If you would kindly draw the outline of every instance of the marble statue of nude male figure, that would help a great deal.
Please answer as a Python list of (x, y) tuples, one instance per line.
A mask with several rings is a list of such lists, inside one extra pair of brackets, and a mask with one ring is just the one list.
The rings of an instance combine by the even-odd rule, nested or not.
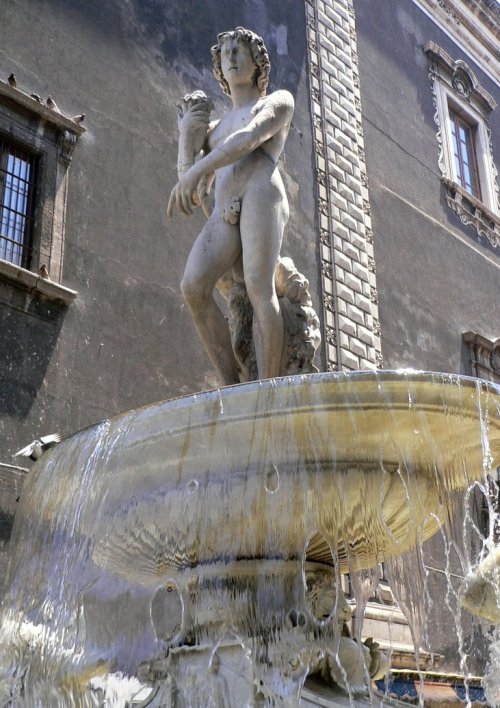
[(276, 293), (274, 275), (288, 214), (288, 203), (277, 162), (285, 144), (293, 114), (294, 102), (291, 94), (283, 89), (266, 96), (270, 64), (263, 40), (248, 30), (237, 28), (218, 35), (218, 43), (212, 50), (215, 74), (232, 103), (232, 108), (220, 121), (209, 124), (209, 111), (201, 104), (186, 113), (181, 131), (195, 142), (206, 127), (205, 145), (194, 148), (203, 150), (203, 157), (193, 164), (179, 165), (179, 181), (171, 192), (167, 212), (170, 217), (176, 207), (183, 215), (191, 215), (193, 208), (205, 201), (215, 177), (213, 210), (191, 250), (181, 284), (183, 295), (189, 307), (198, 333), (224, 385), (239, 382), (239, 374), (226, 321), (212, 294), (217, 281), (242, 258), (244, 280), (253, 311), (253, 336), (259, 378), (279, 376), (283, 342), (283, 322)]

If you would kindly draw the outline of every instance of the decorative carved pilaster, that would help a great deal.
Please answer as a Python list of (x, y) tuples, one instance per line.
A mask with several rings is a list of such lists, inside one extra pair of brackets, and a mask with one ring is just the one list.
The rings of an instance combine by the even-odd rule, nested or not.
[[(364, 292), (370, 292), (370, 287), (375, 287), (375, 270), (368, 267), (369, 261), (374, 261), (365, 156), (363, 145), (362, 113), (353, 0), (305, 0), (309, 65), (311, 108), (314, 130), (313, 144), (318, 192), (316, 201), (322, 276), (324, 338), (327, 370), (336, 371), (342, 368), (374, 368), (380, 359), (380, 337), (374, 333), (372, 342), (367, 341), (367, 333), (372, 329), (372, 321), (378, 317), (378, 306), (374, 298), (371, 302), (371, 313), (358, 306), (356, 295), (361, 282)], [(331, 97), (342, 71), (342, 96), (337, 102)], [(346, 281), (343, 273), (356, 270), (355, 283)], [(338, 40), (333, 47), (328, 34), (337, 32)], [(363, 339), (357, 340), (358, 324), (363, 328)], [(352, 260), (352, 265), (345, 270), (346, 260)], [(353, 176), (353, 165), (358, 168)]]

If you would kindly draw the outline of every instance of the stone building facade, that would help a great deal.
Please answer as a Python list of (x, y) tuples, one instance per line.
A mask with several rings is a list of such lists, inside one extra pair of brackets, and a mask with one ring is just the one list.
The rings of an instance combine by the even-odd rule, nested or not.
[[(271, 89), (286, 88), (295, 96), (296, 111), (282, 163), (292, 213), (283, 250), (308, 277), (315, 306), (321, 317), (323, 340), (316, 365), (327, 371), (404, 367), (476, 375), (500, 381), (500, 209), (496, 166), (500, 165), (499, 60), (500, 6), (493, 0), (266, 0), (235, 4), (224, 0), (77, 2), (73, 0), (4, 3), (0, 33), (0, 161), (3, 170), (10, 155), (31, 166), (31, 229), (26, 251), (17, 249), (18, 237), (3, 226), (0, 256), (0, 519), (5, 561), (10, 528), (28, 465), (11, 456), (34, 437), (58, 431), (64, 437), (96, 421), (151, 402), (212, 387), (217, 383), (183, 304), (178, 284), (191, 245), (203, 218), (166, 220), (166, 197), (176, 180), (177, 100), (186, 93), (202, 87), (220, 112), (225, 101), (210, 70), (209, 49), (219, 31), (241, 24), (263, 35), (272, 57)], [(433, 584), (439, 592), (443, 576), (442, 550), (431, 547)], [(452, 619), (437, 611), (433, 618), (437, 635), (450, 636)], [(433, 647), (456, 665), (456, 647)], [(454, 141), (450, 125), (464, 132), (464, 148)], [(470, 639), (481, 646), (481, 629), (471, 624)], [(6, 187), (2, 186), (3, 212), (7, 206)], [(46, 106), (49, 94), (58, 107)]]

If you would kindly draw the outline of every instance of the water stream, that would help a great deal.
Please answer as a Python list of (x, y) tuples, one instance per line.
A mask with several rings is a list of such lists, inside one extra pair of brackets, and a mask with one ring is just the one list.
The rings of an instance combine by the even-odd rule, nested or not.
[[(453, 579), (454, 553), (465, 574), (470, 570), (470, 491), (476, 483), (486, 490), (487, 478), (500, 462), (500, 388), (457, 376), (408, 372), (359, 372), (352, 374), (319, 374), (251, 383), (172, 400), (130, 412), (73, 435), (48, 453), (33, 467), (26, 483), (12, 533), (12, 553), (0, 632), (0, 705), (26, 706), (122, 706), (135, 695), (149, 695), (151, 706), (228, 705), (296, 705), (306, 676), (313, 670), (328, 671), (351, 701), (370, 684), (359, 643), (341, 637), (347, 613), (340, 590), (341, 576), (349, 571), (357, 609), (355, 631), (360, 640), (364, 607), (377, 588), (379, 563), (386, 562), (393, 591), (412, 629), (415, 643), (424, 649), (428, 640), (426, 614), (430, 604), (444, 600), (428, 596), (424, 540), (442, 535), (450, 611), (456, 613), (463, 674), (468, 672), (460, 619), (459, 589)], [(362, 659), (357, 674), (353, 667), (354, 649)], [(490, 675), (490, 696), (497, 690)]]

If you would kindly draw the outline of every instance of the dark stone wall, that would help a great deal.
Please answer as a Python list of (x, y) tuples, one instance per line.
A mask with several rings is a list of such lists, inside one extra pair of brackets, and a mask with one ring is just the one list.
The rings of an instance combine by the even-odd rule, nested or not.
[(180, 294), (179, 283), (189, 250), (205, 219), (199, 213), (188, 219), (176, 214), (171, 222), (165, 216), (169, 191), (176, 182), (177, 118), (176, 102), (187, 92), (201, 88), (213, 98), (218, 115), (229, 105), (211, 73), (210, 48), (219, 32), (243, 24), (262, 34), (270, 51), (272, 67), (270, 90), (284, 87), (294, 94), (297, 108), (283, 162), (292, 214), (283, 248), (310, 280), (316, 307), (318, 303), (318, 260), (314, 221), (314, 180), (306, 62), (304, 6), (300, 0), (235, 3), (228, 0), (161, 2), (154, 0), (23, 0), (3, 4), (0, 28), (0, 70), (5, 78), (14, 70), (20, 90), (53, 96), (63, 113), (70, 116), (84, 112), (87, 131), (78, 141), (70, 168), (63, 284), (78, 291), (76, 302), (47, 319), (42, 311), (51, 306), (32, 304), (30, 314), (9, 306), (10, 295), (0, 305), (1, 336), (0, 369), (15, 372), (0, 394), (0, 460), (8, 461), (14, 451), (37, 435), (59, 431), (64, 436), (98, 420), (134, 407), (216, 385), (213, 370), (201, 347)]
[[(492, 340), (500, 335), (499, 298), (500, 252), (478, 237), (473, 226), (464, 226), (447, 205), (438, 165), (439, 150), (425, 44), (431, 39), (455, 59), (462, 59), (469, 64), (483, 88), (498, 99), (498, 86), (441, 30), (414, 3), (395, 0), (355, 1), (364, 132), (376, 261), (384, 368), (404, 367), (458, 373), (470, 373), (468, 357), (462, 348), (462, 333), (471, 329)], [(487, 645), (484, 627), (464, 610), (459, 618), (457, 595), (464, 570), (453, 547), (448, 549), (450, 566), (446, 570), (446, 554), (442, 536), (438, 534), (424, 548), (432, 607), (428, 608), (427, 623), (431, 650), (445, 656), (444, 668), (455, 672), (460, 664), (456, 622), (464, 627), (463, 650), (468, 656), (468, 670), (484, 672)], [(500, 114), (497, 109), (490, 117), (496, 166), (500, 165)], [(476, 558), (480, 548), (477, 536), (467, 533), (471, 559)], [(462, 538), (460, 513), (454, 522), (457, 541)], [(471, 508), (472, 517), (478, 518), (477, 509)]]
[[(447, 205), (438, 167), (438, 146), (427, 57), (422, 47), (431, 39), (455, 59), (467, 61), (483, 87), (498, 100), (498, 86), (433, 22), (414, 3), (395, 0), (379, 0), (375, 3), (355, 0), (364, 133), (372, 215), (384, 362), (384, 368), (410, 367), (449, 372), (468, 372), (462, 353), (461, 333), (471, 330), (493, 339), (500, 335), (500, 322), (498, 304), (500, 254), (485, 239), (479, 240), (473, 226), (464, 226)], [(500, 165), (500, 114), (497, 109), (490, 117), (496, 165)]]

